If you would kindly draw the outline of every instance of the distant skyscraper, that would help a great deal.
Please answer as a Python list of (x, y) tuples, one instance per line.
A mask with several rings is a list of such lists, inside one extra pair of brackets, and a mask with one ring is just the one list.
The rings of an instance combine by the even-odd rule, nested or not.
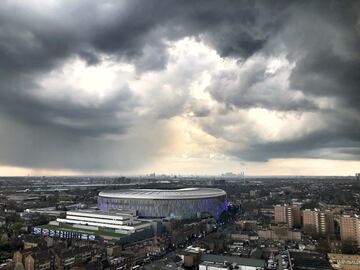
[(359, 216), (355, 215), (354, 216), (346, 215), (342, 215), (340, 219), (340, 232), (341, 240), (344, 241), (349, 240), (356, 241), (360, 246), (360, 221)]
[(304, 231), (308, 233), (313, 233), (320, 234), (325, 236), (330, 235), (334, 233), (334, 219), (333, 215), (330, 210), (321, 211), (316, 209), (314, 210), (307, 209), (303, 211), (303, 223)]
[(289, 227), (290, 228), (295, 227), (299, 227), (301, 224), (301, 214), (300, 207), (298, 206), (284, 204), (286, 205), (275, 205), (274, 208), (275, 223), (287, 223)]

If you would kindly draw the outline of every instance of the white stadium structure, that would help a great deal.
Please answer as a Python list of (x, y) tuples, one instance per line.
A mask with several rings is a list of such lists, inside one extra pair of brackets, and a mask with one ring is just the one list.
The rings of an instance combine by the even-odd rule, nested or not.
[(189, 219), (197, 217), (202, 213), (210, 213), (214, 218), (219, 218), (220, 214), (227, 209), (228, 205), (226, 191), (215, 188), (184, 188), (180, 189), (165, 190), (163, 189), (127, 189), (115, 191), (103, 191), (99, 193), (98, 200), (98, 208), (104, 211), (113, 210), (127, 210), (136, 211), (137, 216), (144, 217), (156, 218), (171, 217), (185, 219)]

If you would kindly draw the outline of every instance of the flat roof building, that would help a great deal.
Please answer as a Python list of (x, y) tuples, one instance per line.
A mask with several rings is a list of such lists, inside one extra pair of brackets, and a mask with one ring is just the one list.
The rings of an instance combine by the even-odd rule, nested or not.
[(275, 205), (274, 208), (274, 213), (275, 223), (279, 224), (280, 223), (284, 223), (288, 224), (289, 228), (295, 227), (299, 227), (301, 224), (301, 214), (300, 207), (296, 205), (289, 205), (285, 204), (283, 205)]
[(136, 216), (128, 212), (110, 211), (106, 212), (97, 210), (81, 210), (77, 211), (68, 211), (66, 214), (66, 218), (57, 218), (56, 221), (51, 221), (50, 224), (37, 226), (33, 228), (33, 233), (38, 235), (49, 236), (57, 236), (61, 238), (72, 238), (86, 240), (96, 240), (100, 238), (107, 240), (118, 240), (123, 237), (143, 232), (152, 231), (152, 225), (150, 221), (139, 220)]
[(304, 230), (306, 233), (313, 234), (319, 234), (324, 236), (328, 236), (332, 234), (334, 234), (334, 218), (332, 212), (329, 210), (325, 210), (321, 211), (317, 209), (314, 210), (306, 209), (303, 212), (303, 224)]
[(134, 215), (117, 211), (106, 212), (94, 210), (82, 210), (80, 211), (68, 211), (66, 214), (66, 218), (57, 218), (57, 223), (72, 224), (78, 228), (85, 228), (89, 229), (98, 230), (101, 228), (113, 229), (117, 233), (129, 234), (146, 229), (151, 227), (151, 224), (149, 222), (143, 221), (138, 220)]
[(201, 262), (199, 266), (199, 270), (224, 270), (233, 269), (235, 265), (238, 269), (254, 270), (258, 270), (265, 269), (265, 261), (260, 259), (246, 258), (235, 256), (227, 256), (207, 254), (203, 254), (201, 258)]
[(342, 241), (356, 241), (358, 245), (359, 247), (360, 245), (360, 220), (358, 215), (350, 216), (352, 215), (342, 215), (340, 219), (340, 236)]
[(339, 254), (332, 253), (328, 253), (329, 262), (334, 269), (345, 270), (349, 270), (360, 269), (360, 255)]

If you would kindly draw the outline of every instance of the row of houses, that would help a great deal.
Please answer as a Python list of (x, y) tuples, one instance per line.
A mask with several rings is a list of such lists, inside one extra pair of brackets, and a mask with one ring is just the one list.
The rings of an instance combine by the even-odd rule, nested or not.
[(38, 247), (35, 247), (15, 252), (13, 258), (13, 262), (17, 265), (21, 264), (25, 270), (39, 270), (37, 269), (46, 270), (54, 269), (59, 270), (68, 269), (74, 266), (81, 265), (94, 261), (98, 258), (99, 260), (102, 256), (101, 252), (99, 249), (89, 246), (83, 246), (81, 247), (74, 247), (67, 249), (62, 248), (46, 249), (45, 250)]

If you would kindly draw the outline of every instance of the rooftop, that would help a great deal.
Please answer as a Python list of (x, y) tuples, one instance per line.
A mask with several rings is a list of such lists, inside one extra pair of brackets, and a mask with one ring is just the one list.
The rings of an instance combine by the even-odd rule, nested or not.
[(182, 189), (127, 189), (115, 191), (103, 191), (99, 193), (99, 197), (111, 198), (134, 199), (156, 199), (160, 200), (183, 199), (197, 199), (223, 196), (227, 193), (223, 190), (215, 188), (184, 188)]
[(70, 225), (66, 224), (62, 224), (58, 226), (54, 225), (46, 224), (48, 225), (43, 225), (37, 226), (37, 227), (50, 230), (58, 230), (70, 232), (74, 232), (81, 233), (90, 234), (98, 236), (105, 236), (118, 237), (122, 237), (126, 235), (114, 232), (107, 230), (101, 230), (95, 231), (97, 230), (92, 230), (81, 228), (76, 228)]
[(106, 218), (123, 219), (129, 219), (127, 218), (131, 217), (135, 216), (128, 211), (113, 211), (115, 210), (110, 211), (92, 210), (88, 209), (90, 210), (78, 210), (68, 211), (66, 212), (67, 216), (71, 216), (90, 217)]
[(235, 263), (239, 265), (249, 266), (258, 267), (264, 267), (265, 265), (265, 261), (263, 260), (250, 258), (246, 258), (235, 256), (227, 256), (217, 255), (207, 254), (203, 254), (201, 258), (202, 262), (208, 262), (219, 263), (223, 264), (224, 262)]

